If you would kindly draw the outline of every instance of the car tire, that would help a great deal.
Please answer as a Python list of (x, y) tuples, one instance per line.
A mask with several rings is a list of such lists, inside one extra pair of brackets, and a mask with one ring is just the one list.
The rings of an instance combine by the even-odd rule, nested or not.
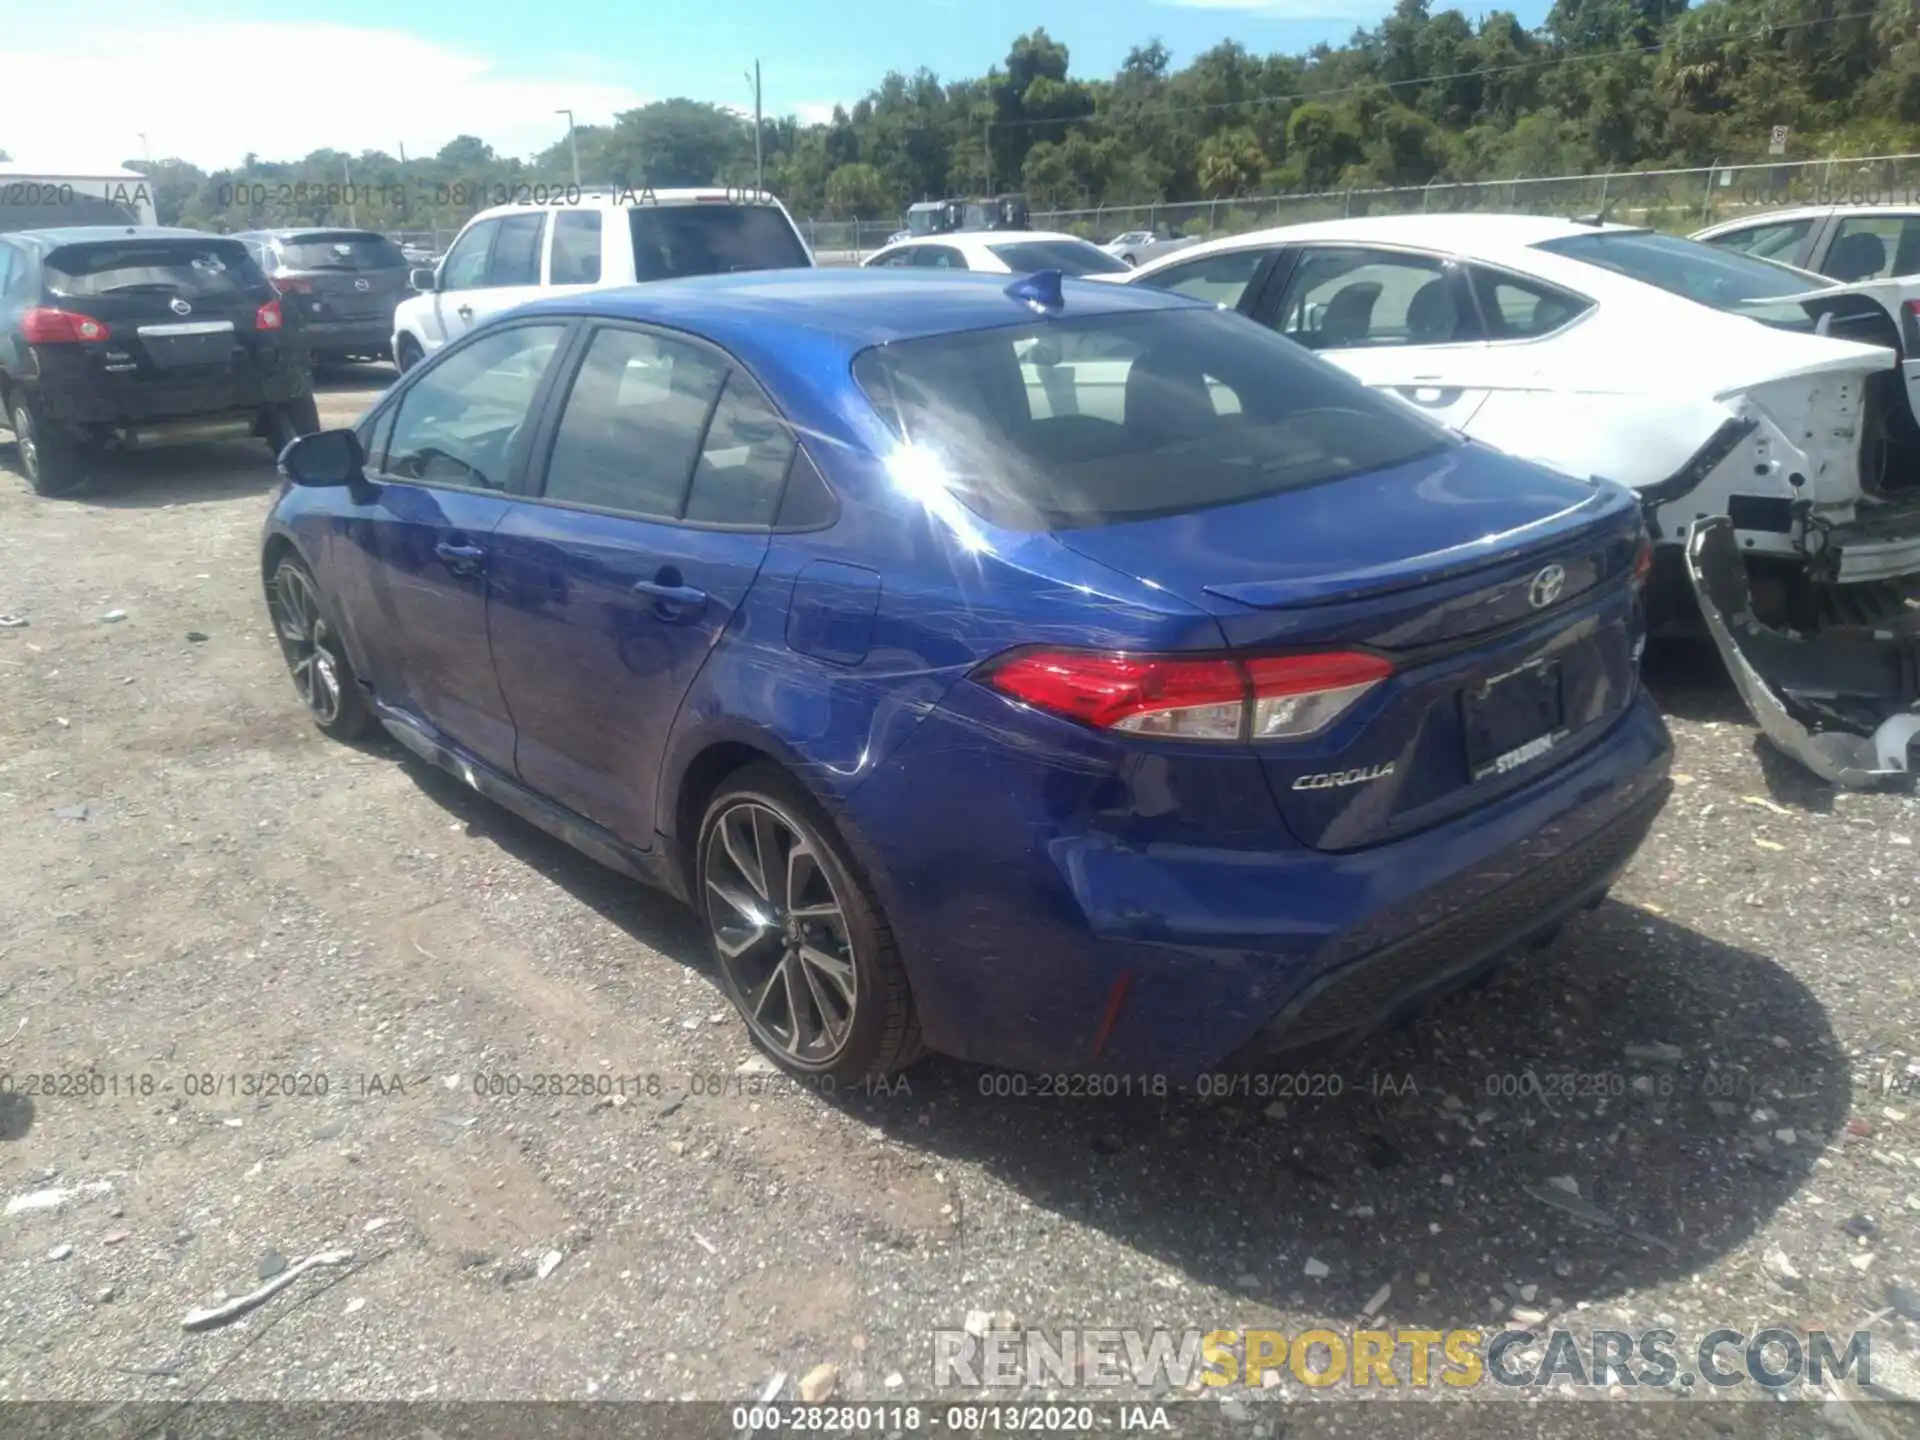
[(287, 445), (294, 440), (319, 431), (321, 425), (315, 396), (309, 393), (298, 399), (271, 407), (267, 416), (266, 426), (267, 440), (276, 461)]
[(48, 422), (38, 406), (26, 395), (14, 399), (10, 419), (22, 470), (32, 490), (43, 498), (70, 495), (82, 487), (87, 479), (87, 446), (74, 441)]
[[(725, 782), (706, 807), (695, 855), (695, 905), (707, 927), (724, 987), (757, 1045), (782, 1070), (810, 1081), (849, 1085), (883, 1079), (912, 1063), (922, 1052), (919, 1022), (908, 976), (881, 908), (823, 810), (786, 772), (769, 763), (748, 766)], [(771, 884), (762, 860), (775, 858)], [(758, 921), (748, 911), (765, 906)]]
[(345, 742), (356, 741), (371, 732), (377, 723), (366, 690), (354, 673), (312, 571), (291, 552), (279, 561), (267, 585), (270, 615), (293, 681), (317, 727), (331, 738)]
[(402, 375), (419, 363), (424, 357), (420, 344), (410, 335), (402, 335), (395, 344), (394, 364)]

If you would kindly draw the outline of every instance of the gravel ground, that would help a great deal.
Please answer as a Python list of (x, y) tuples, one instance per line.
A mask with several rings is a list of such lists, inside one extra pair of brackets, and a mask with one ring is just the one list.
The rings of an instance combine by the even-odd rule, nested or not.
[[(1493, 984), (1314, 1072), (1290, 1094), (1085, 1100), (987, 1094), (1005, 1079), (934, 1058), (892, 1093), (822, 1098), (760, 1075), (688, 917), (381, 743), (346, 749), (318, 737), (295, 704), (258, 595), (256, 538), (273, 474), (253, 443), (159, 453), (122, 466), (79, 501), (37, 501), (0, 458), (0, 609), (30, 623), (0, 630), (0, 1072), (0, 1196), (62, 1195), (0, 1219), (0, 1399), (741, 1399), (831, 1363), (841, 1398), (932, 1396), (932, 1331), (982, 1323), (1049, 1328), (1421, 1327), (1674, 1329), (1682, 1352), (1713, 1328), (1871, 1329), (1876, 1381), (1916, 1390), (1920, 1272), (1920, 989), (1915, 907), (1920, 808), (1907, 796), (1834, 794), (1763, 748), (1709, 651), (1656, 651), (1649, 667), (1678, 739), (1679, 790), (1612, 900)], [(352, 1266), (303, 1277), (244, 1321), (189, 1335), (181, 1318), (295, 1257), (351, 1249)], [(640, 1076), (628, 1097), (477, 1095), (472, 1076)], [(348, 419), (383, 378), (368, 369), (333, 385), (322, 414)], [(91, 1073), (108, 1094), (24, 1093), (36, 1077)], [(1904, 1434), (1912, 1414), (1854, 1406), (1854, 1433)], [(1241, 1399), (1324, 1398), (1289, 1374)], [(1779, 1406), (1710, 1407), (1745, 1427)], [(1599, 1207), (1618, 1229), (1580, 1222), (1564, 1202)], [(255, 1094), (261, 1076), (293, 1076), (292, 1093)]]

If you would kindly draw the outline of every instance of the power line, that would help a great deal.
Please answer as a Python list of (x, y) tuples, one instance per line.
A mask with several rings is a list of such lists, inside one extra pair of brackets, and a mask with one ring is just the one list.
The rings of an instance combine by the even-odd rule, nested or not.
[[(1382, 89), (1388, 90), (1557, 67), (1576, 63), (1661, 53), (1669, 44), (1663, 41), (1606, 51), (1591, 51), (1507, 64), (1393, 80), (1369, 80), (1335, 88), (1264, 95), (1250, 99), (1181, 106), (1143, 107), (1124, 118), (1130, 121), (1142, 115), (1179, 115), (1303, 101), (1312, 101)], [(1744, 33), (1731, 32), (1707, 39), (1710, 44), (1721, 45), (1855, 19), (1872, 18), (1872, 8), (1800, 21), (1763, 25)], [(1113, 115), (1095, 114), (1073, 117), (986, 121), (991, 130), (1092, 123), (1114, 123)]]

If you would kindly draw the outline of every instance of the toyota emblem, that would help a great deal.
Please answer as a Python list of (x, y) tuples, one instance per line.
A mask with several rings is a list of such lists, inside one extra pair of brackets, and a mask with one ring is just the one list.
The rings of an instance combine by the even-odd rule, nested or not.
[(1541, 569), (1531, 580), (1528, 591), (1528, 599), (1531, 606), (1536, 609), (1545, 608), (1553, 604), (1561, 597), (1567, 576), (1564, 567), (1555, 563)]
[(354, 289), (358, 292), (368, 292), (370, 289), (370, 282), (362, 277), (354, 281)]
[(183, 316), (190, 314), (192, 310), (190, 303), (183, 299), (177, 297), (170, 300), (169, 304), (174, 313)]

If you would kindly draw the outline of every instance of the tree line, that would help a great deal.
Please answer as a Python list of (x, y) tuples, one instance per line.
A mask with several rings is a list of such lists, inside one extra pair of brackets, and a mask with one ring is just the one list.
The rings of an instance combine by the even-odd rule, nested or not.
[[(1537, 30), (1498, 9), (1476, 20), (1420, 0), (1399, 0), (1389, 16), (1340, 45), (1264, 57), (1228, 40), (1176, 68), (1158, 40), (1134, 47), (1112, 77), (1075, 76), (1067, 47), (1039, 29), (1014, 40), (1003, 62), (977, 78), (944, 80), (929, 70), (887, 74), (872, 91), (822, 124), (768, 117), (759, 134), (766, 183), (798, 217), (889, 219), (914, 200), (1023, 190), (1035, 210), (1203, 200), (1278, 193), (1722, 163), (1764, 156), (1771, 127), (1791, 126), (1790, 154), (1815, 156), (1920, 150), (1920, 0), (1604, 0), (1558, 0)], [(248, 156), (242, 166), (208, 173), (183, 160), (127, 163), (152, 174), (161, 221), (232, 230), (258, 224), (346, 221), (388, 229), (457, 225), (482, 204), (530, 187), (565, 187), (574, 175), (566, 137), (531, 160), (500, 156), (478, 138), (462, 135), (428, 158), (320, 151), (288, 163)], [(575, 132), (581, 176), (591, 186), (753, 185), (755, 122), (728, 108), (676, 97)]]

